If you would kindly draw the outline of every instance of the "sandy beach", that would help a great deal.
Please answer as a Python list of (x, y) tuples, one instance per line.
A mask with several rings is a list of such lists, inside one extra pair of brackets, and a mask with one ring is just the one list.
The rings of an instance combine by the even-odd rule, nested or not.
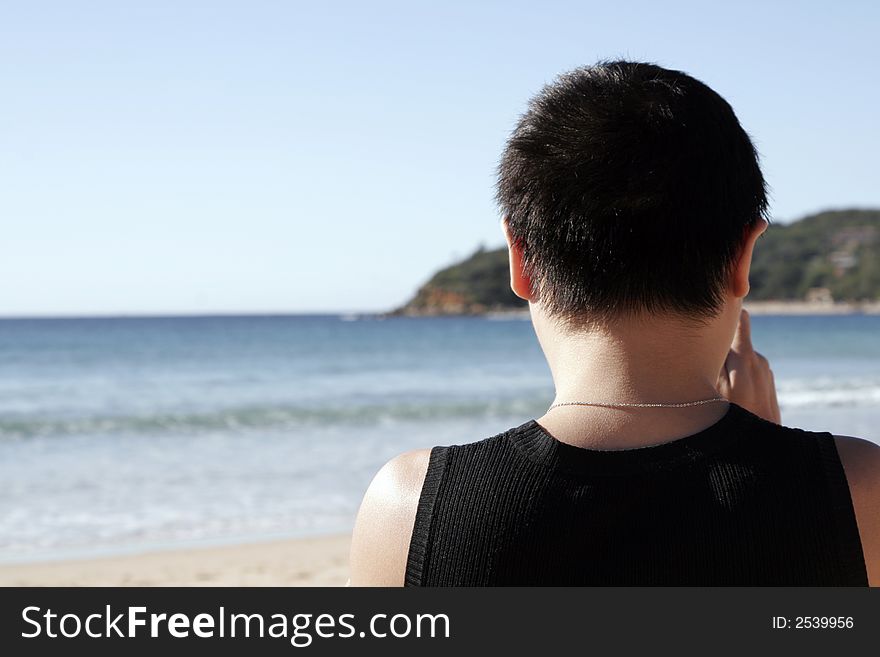
[(880, 302), (842, 302), (828, 303), (805, 301), (746, 301), (744, 305), (751, 315), (839, 315), (860, 314), (875, 315), (880, 314)]
[(350, 540), (348, 535), (331, 536), (285, 540), (230, 546), (162, 551), (102, 558), (0, 566), (0, 586), (344, 586), (348, 577), (348, 555)]

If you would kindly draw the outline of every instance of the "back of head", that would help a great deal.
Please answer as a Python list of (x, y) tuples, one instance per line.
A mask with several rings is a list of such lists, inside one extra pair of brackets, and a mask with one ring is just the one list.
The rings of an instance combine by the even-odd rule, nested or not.
[(698, 317), (712, 316), (720, 308), (731, 265), (735, 260), (747, 229), (766, 216), (766, 188), (754, 147), (727, 102), (707, 86), (684, 73), (649, 64), (617, 61), (574, 70), (561, 76), (535, 96), (509, 139), (500, 166), (497, 195), (512, 236), (523, 248), (523, 267), (532, 279), (533, 291), (547, 312), (568, 320), (601, 320), (629, 314), (670, 312)]

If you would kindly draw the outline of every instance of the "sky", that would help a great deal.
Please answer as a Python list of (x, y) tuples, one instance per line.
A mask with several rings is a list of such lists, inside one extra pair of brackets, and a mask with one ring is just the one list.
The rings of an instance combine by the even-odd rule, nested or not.
[(182, 1), (120, 2), (0, 1), (0, 316), (382, 311), (403, 303), (433, 272), (476, 250), (503, 244), (493, 187), (500, 150), (530, 96), (564, 70), (619, 56), (681, 69), (706, 82), (731, 103), (762, 156), (776, 222), (786, 222), (825, 208), (880, 207), (878, 110), (880, 102), (875, 44), (880, 22), (880, 3), (854, 0), (839, 2), (486, 2)]

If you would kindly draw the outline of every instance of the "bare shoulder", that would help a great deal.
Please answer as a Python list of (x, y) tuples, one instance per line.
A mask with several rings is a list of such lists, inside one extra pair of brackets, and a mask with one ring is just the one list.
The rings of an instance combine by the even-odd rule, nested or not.
[(864, 439), (845, 436), (835, 436), (835, 441), (839, 455), (847, 477), (863, 548), (869, 579), (871, 586), (880, 586), (880, 446)]
[(421, 449), (400, 454), (386, 463), (374, 477), (365, 494), (359, 510), (353, 531), (350, 558), (350, 585), (355, 586), (403, 586), (406, 564), (418, 503), (430, 458), (431, 449)]

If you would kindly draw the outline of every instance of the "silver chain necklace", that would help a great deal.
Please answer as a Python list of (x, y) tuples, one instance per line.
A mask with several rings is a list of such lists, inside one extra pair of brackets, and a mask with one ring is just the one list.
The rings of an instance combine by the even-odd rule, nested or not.
[(680, 408), (697, 406), (712, 403), (723, 401), (728, 401), (723, 397), (716, 397), (708, 399), (694, 401), (673, 403), (624, 403), (585, 402), (579, 401), (554, 403), (548, 409), (548, 411), (556, 407), (569, 406), (588, 406), (614, 408)]

